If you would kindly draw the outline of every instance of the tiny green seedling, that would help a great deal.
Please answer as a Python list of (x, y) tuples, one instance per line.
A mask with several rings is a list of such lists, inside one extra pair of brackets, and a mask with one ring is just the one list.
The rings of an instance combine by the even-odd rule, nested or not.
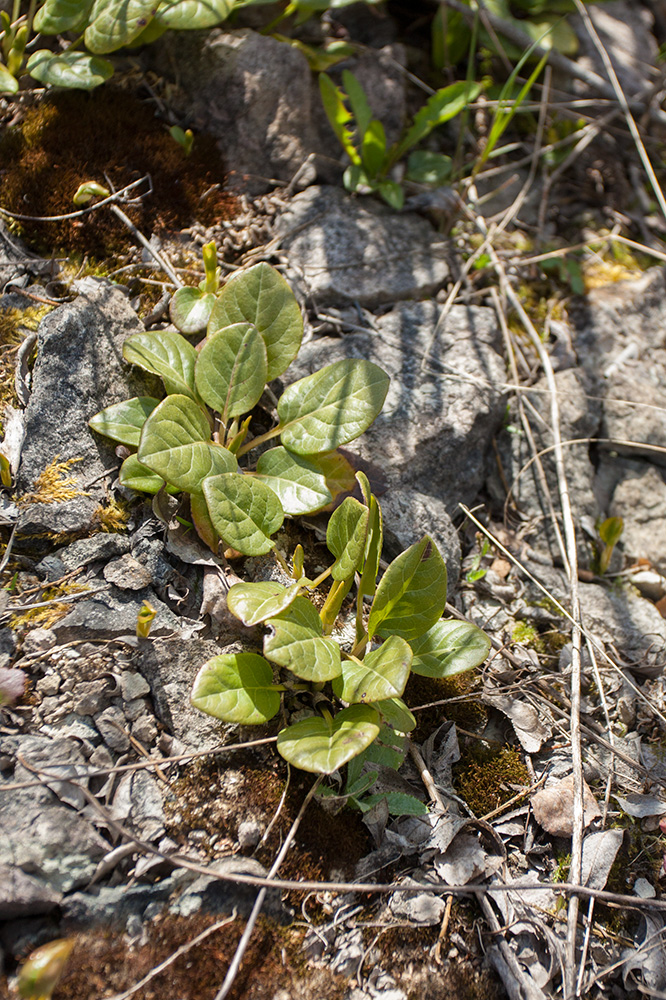
[(122, 465), (119, 478), (123, 485), (145, 493), (180, 492), (189, 495), (189, 519), (204, 542), (216, 553), (220, 543), (247, 556), (263, 555), (275, 547), (272, 538), (288, 515), (310, 514), (328, 506), (336, 494), (353, 487), (353, 469), (337, 449), (362, 435), (381, 411), (390, 379), (377, 365), (363, 359), (342, 359), (288, 386), (277, 401), (277, 421), (267, 430), (252, 436), (253, 413), (268, 383), (282, 374), (298, 354), (304, 329), (300, 309), (285, 279), (265, 262), (236, 275), (217, 291), (216, 257), (209, 245), (205, 250), (206, 281), (189, 299), (177, 292), (171, 317), (187, 329), (196, 326), (202, 313), (208, 315), (207, 335), (197, 349), (179, 333), (170, 329), (131, 335), (122, 346), (125, 360), (161, 377), (168, 395), (164, 400), (141, 396), (109, 406), (89, 420), (92, 429), (134, 450)]
[(609, 568), (613, 552), (623, 533), (624, 523), (622, 517), (610, 517), (601, 522), (597, 527), (600, 543), (594, 542), (594, 557), (592, 561), (593, 571), (600, 576), (605, 575)]
[[(410, 673), (441, 678), (474, 668), (486, 658), (491, 644), (483, 631), (466, 622), (442, 620), (447, 598), (446, 565), (436, 545), (427, 535), (398, 556), (377, 583), (383, 537), (381, 510), (364, 474), (356, 473), (363, 500), (347, 497), (331, 515), (325, 541), (335, 561), (314, 581), (303, 575), (302, 552), (297, 552), (291, 586), (275, 582), (235, 584), (226, 597), (229, 610), (247, 626), (264, 626), (263, 653), (247, 652), (215, 656), (202, 667), (193, 685), (192, 705), (223, 721), (249, 725), (266, 723), (284, 707), (287, 716), (298, 698), (301, 717), (278, 732), (277, 750), (285, 760), (302, 770), (329, 775), (364, 753), (364, 761), (384, 761), (415, 726), (414, 717), (402, 699)], [(345, 647), (337, 637), (344, 601), (356, 586), (354, 642)], [(354, 798), (360, 809), (375, 803), (362, 797), (372, 786), (357, 764), (348, 777), (345, 795)], [(330, 578), (331, 586), (319, 609), (308, 597)], [(393, 809), (419, 812), (419, 805), (396, 801)], [(385, 733), (371, 753), (367, 751)]]
[[(322, 99), (326, 113), (337, 137), (351, 161), (344, 175), (344, 186), (351, 191), (378, 192), (387, 203), (397, 209), (403, 208), (404, 192), (401, 184), (389, 176), (394, 166), (436, 128), (460, 114), (481, 92), (481, 85), (471, 81), (459, 81), (434, 93), (395, 143), (388, 147), (384, 127), (380, 121), (373, 118), (364, 90), (354, 74), (345, 70), (342, 75), (343, 89), (338, 88), (325, 73), (320, 74), (319, 80)], [(450, 176), (451, 162), (449, 157), (430, 151), (413, 151), (409, 156), (406, 179), (435, 186), (443, 184)]]

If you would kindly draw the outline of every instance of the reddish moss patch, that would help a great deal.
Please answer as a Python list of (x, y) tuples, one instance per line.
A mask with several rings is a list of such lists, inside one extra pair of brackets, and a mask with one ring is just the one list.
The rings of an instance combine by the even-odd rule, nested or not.
[[(222, 190), (226, 174), (213, 137), (197, 134), (189, 158), (169, 134), (167, 125), (156, 118), (152, 106), (123, 91), (105, 86), (89, 94), (78, 91), (53, 92), (27, 111), (21, 123), (7, 131), (0, 142), (0, 168), (2, 206), (15, 213), (38, 216), (63, 214), (77, 210), (71, 201), (80, 183), (93, 180), (107, 187), (106, 175), (117, 189), (150, 173), (154, 191), (137, 207), (126, 211), (143, 233), (184, 228), (196, 220), (206, 225), (230, 215), (235, 203), (233, 197)], [(83, 252), (102, 258), (127, 247), (129, 235), (124, 225), (105, 209), (77, 219), (50, 223), (21, 223), (25, 235), (37, 249)]]

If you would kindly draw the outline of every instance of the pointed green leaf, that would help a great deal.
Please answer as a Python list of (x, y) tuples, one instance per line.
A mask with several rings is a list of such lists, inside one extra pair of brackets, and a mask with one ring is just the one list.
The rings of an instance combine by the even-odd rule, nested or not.
[(151, 20), (156, 6), (155, 0), (94, 0), (84, 35), (85, 44), (90, 53), (103, 54), (117, 50), (130, 42), (141, 33)]
[(52, 35), (59, 34), (69, 31), (80, 31), (86, 23), (89, 11), (92, 6), (92, 0), (48, 0), (37, 10), (33, 22), (34, 30), (45, 35)]
[(181, 30), (192, 29), (201, 29), (215, 26), (226, 19), (233, 8), (235, 0), (161, 0), (154, 18), (171, 29)]
[(424, 676), (442, 678), (472, 669), (482, 663), (490, 652), (490, 639), (481, 629), (469, 623), (449, 620), (438, 622), (421, 636), (410, 641), (410, 645), (414, 654), (412, 662), (412, 672)]
[(355, 705), (340, 712), (333, 718), (311, 717), (286, 728), (278, 734), (277, 749), (283, 758), (300, 769), (315, 773), (331, 774), (369, 746), (379, 733), (379, 715), (371, 706)]
[(263, 657), (252, 653), (216, 655), (202, 667), (195, 680), (191, 696), (191, 704), (202, 711), (223, 721), (252, 725), (262, 725), (276, 714), (280, 706), (280, 693), (274, 689), (272, 668)]
[(385, 164), (386, 154), (386, 137), (384, 127), (380, 121), (372, 120), (365, 133), (361, 149), (361, 155), (364, 169), (369, 177), (374, 178), (381, 173)]
[(227, 606), (230, 612), (238, 618), (247, 626), (254, 626), (279, 615), (288, 608), (296, 599), (302, 587), (299, 583), (286, 587), (276, 581), (234, 584), (229, 590), (227, 597)]
[(367, 507), (352, 497), (347, 497), (333, 513), (329, 521), (326, 538), (328, 548), (337, 559), (330, 572), (334, 580), (346, 580), (353, 576), (356, 570), (360, 571), (366, 548), (366, 539), (370, 513)]
[(113, 64), (107, 60), (78, 51), (68, 51), (58, 54), (46, 49), (41, 49), (32, 53), (26, 64), (27, 70), (33, 78), (45, 85), (74, 89), (91, 90), (101, 85), (113, 75), (114, 69)]
[(168, 393), (177, 393), (196, 398), (194, 372), (197, 355), (195, 348), (179, 334), (169, 330), (162, 330), (149, 333), (132, 335), (123, 343), (123, 356), (125, 360), (161, 377)]
[(373, 702), (402, 696), (409, 675), (412, 658), (412, 652), (407, 642), (396, 635), (392, 635), (377, 649), (367, 654), (362, 662), (354, 657), (343, 660), (341, 677), (333, 681), (333, 690), (338, 697), (347, 703)]
[(237, 323), (221, 330), (206, 340), (199, 353), (195, 368), (195, 385), (202, 399), (212, 408), (220, 412), (225, 425), (230, 418), (246, 413), (254, 407), (260, 398), (267, 380), (267, 363), (265, 343), (256, 328), (251, 323)]
[(210, 426), (206, 416), (198, 405), (186, 396), (176, 394), (168, 397), (155, 408), (144, 424), (137, 453), (139, 461), (174, 487), (189, 492), (200, 492), (205, 478), (224, 472), (231, 473), (237, 469), (236, 458), (226, 449), (210, 441)]
[(364, 89), (354, 74), (345, 69), (342, 74), (343, 87), (346, 92), (351, 110), (355, 120), (358, 145), (363, 143), (365, 134), (372, 121), (372, 113)]
[[(164, 480), (139, 462), (135, 453), (125, 459), (119, 471), (119, 481), (122, 485), (135, 490), (155, 495), (165, 485)], [(176, 491), (172, 487), (167, 487), (167, 492), (172, 493)]]
[(382, 409), (389, 385), (389, 376), (370, 361), (359, 359), (345, 359), (334, 363), (288, 386), (278, 402), (282, 444), (291, 451), (303, 455), (332, 450), (355, 439), (367, 429)]
[(377, 185), (377, 189), (386, 203), (397, 211), (402, 210), (404, 203), (404, 191), (402, 187), (398, 182), (391, 180), (382, 180)]
[[(394, 698), (376, 702), (375, 706), (380, 712), (384, 720), (398, 733), (408, 733), (413, 731), (416, 727), (416, 719), (412, 713), (401, 698)], [(414, 661), (412, 659), (412, 671)]]
[(256, 476), (276, 493), (286, 514), (297, 515), (312, 513), (321, 509), (332, 501), (332, 496), (328, 489), (324, 475), (313, 464), (279, 446), (263, 453), (257, 462)]
[(96, 431), (114, 440), (134, 447), (138, 447), (141, 430), (147, 418), (159, 403), (158, 399), (151, 397), (135, 397), (108, 407), (98, 413), (90, 419), (89, 426)]
[(215, 301), (215, 295), (194, 287), (182, 287), (175, 292), (170, 303), (170, 317), (175, 326), (183, 333), (192, 334), (203, 330), (207, 327)]
[(309, 682), (322, 683), (340, 675), (341, 667), (340, 647), (337, 642), (323, 637), (321, 621), (316, 608), (304, 597), (298, 596), (288, 608), (277, 616), (269, 618), (266, 622), (273, 632), (264, 638), (263, 652), (266, 658), (291, 671), (296, 676)]
[(18, 80), (9, 72), (5, 66), (0, 63), (0, 93), (16, 93), (19, 88)]
[(436, 127), (454, 118), (479, 96), (482, 88), (480, 84), (470, 81), (460, 81), (441, 89), (431, 96), (427, 102), (414, 117), (413, 124), (405, 133), (391, 154), (391, 162), (394, 163), (401, 159), (403, 155), (424, 138)]
[(267, 380), (271, 380), (283, 373), (298, 353), (303, 335), (303, 322), (300, 309), (291, 289), (283, 277), (272, 266), (262, 262), (234, 276), (223, 286), (211, 314), (208, 332), (211, 337), (219, 330), (243, 322), (253, 324), (264, 339), (267, 355)]
[(441, 616), (446, 605), (447, 589), (446, 566), (437, 547), (427, 535), (421, 541), (412, 545), (392, 562), (379, 583), (369, 616), (368, 631), (370, 638), (376, 634), (386, 636), (394, 633), (408, 640), (416, 639), (433, 626)]
[(270, 538), (280, 527), (285, 516), (277, 495), (267, 486), (252, 477), (233, 474), (212, 476), (203, 481), (203, 491), (213, 525), (225, 542), (245, 555), (255, 556), (267, 553), (274, 545)]

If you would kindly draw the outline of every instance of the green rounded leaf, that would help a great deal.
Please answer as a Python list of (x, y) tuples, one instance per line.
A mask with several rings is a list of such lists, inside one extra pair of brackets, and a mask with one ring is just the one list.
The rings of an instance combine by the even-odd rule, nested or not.
[(327, 486), (326, 479), (322, 472), (305, 459), (288, 451), (280, 446), (262, 453), (257, 464), (256, 476), (276, 493), (286, 514), (297, 515), (312, 513), (321, 509), (332, 501), (332, 496)]
[(337, 642), (323, 637), (322, 624), (316, 608), (304, 597), (298, 596), (288, 608), (277, 616), (269, 618), (266, 622), (273, 632), (264, 639), (263, 651), (266, 658), (282, 667), (289, 669), (295, 676), (310, 682), (321, 683), (337, 677), (341, 671), (341, 659), (340, 648)]
[(365, 553), (367, 533), (370, 513), (368, 507), (352, 497), (347, 497), (333, 513), (329, 521), (326, 538), (328, 548), (337, 559), (330, 572), (334, 580), (346, 580), (353, 576), (356, 570), (360, 570)]
[(301, 588), (299, 583), (286, 587), (275, 581), (234, 584), (229, 590), (227, 596), (227, 608), (247, 626), (253, 626), (280, 614), (294, 602)]
[(210, 426), (206, 416), (198, 405), (185, 395), (171, 395), (155, 408), (144, 424), (139, 443), (138, 456), (139, 461), (174, 487), (189, 492), (200, 492), (205, 478), (222, 472), (233, 473), (237, 467), (236, 458), (226, 449), (210, 441)]
[(74, 89), (91, 90), (101, 85), (113, 75), (114, 67), (109, 61), (79, 51), (68, 51), (58, 55), (48, 50), (37, 50), (29, 57), (26, 68), (32, 77), (45, 85)]
[(409, 642), (413, 652), (412, 671), (423, 676), (443, 678), (474, 668), (483, 662), (489, 654), (491, 643), (487, 635), (479, 628), (469, 623), (449, 620), (439, 621), (423, 635)]
[(89, 51), (98, 54), (110, 53), (126, 45), (139, 35), (151, 21), (156, 5), (155, 0), (94, 0), (84, 35), (85, 44)]
[(216, 655), (201, 668), (195, 680), (190, 700), (193, 706), (210, 715), (223, 721), (252, 725), (263, 724), (276, 714), (280, 706), (280, 693), (274, 689), (272, 668), (263, 657), (252, 653)]
[(365, 749), (374, 741), (380, 730), (378, 713), (371, 706), (355, 705), (340, 712), (333, 718), (311, 717), (286, 728), (278, 734), (277, 749), (283, 758), (300, 769), (314, 773), (331, 774)]
[(224, 424), (230, 418), (246, 413), (254, 407), (260, 398), (267, 380), (267, 365), (265, 344), (257, 330), (251, 323), (238, 323), (221, 330), (214, 336), (207, 339), (200, 351), (195, 368), (195, 385), (202, 399), (212, 408), (220, 412)]
[(135, 397), (105, 408), (90, 419), (89, 426), (96, 431), (116, 441), (134, 447), (138, 446), (142, 428), (147, 418), (159, 403), (158, 399), (151, 397)]
[(226, 19), (234, 6), (234, 0), (163, 0), (159, 4), (155, 17), (160, 23), (169, 28), (178, 30), (195, 29), (201, 29), (217, 25)]
[(18, 81), (7, 69), (4, 65), (0, 64), (0, 93), (17, 93), (19, 86)]
[(333, 692), (344, 701), (350, 703), (373, 702), (402, 696), (409, 675), (412, 658), (412, 650), (405, 640), (396, 635), (391, 635), (379, 648), (368, 653), (362, 661), (353, 657), (343, 660), (341, 677), (333, 681)]
[(288, 386), (278, 402), (282, 444), (297, 454), (307, 455), (332, 450), (355, 439), (367, 429), (381, 411), (389, 386), (389, 376), (372, 362), (359, 359), (345, 359), (334, 363)]
[(226, 543), (245, 555), (255, 556), (267, 553), (273, 546), (270, 536), (280, 528), (285, 517), (278, 496), (267, 486), (253, 478), (236, 473), (208, 477), (203, 483), (203, 492), (214, 527)]
[(410, 153), (408, 160), (407, 173), (407, 178), (413, 182), (432, 185), (441, 185), (451, 177), (452, 159), (443, 154), (427, 150), (420, 150)]
[(207, 327), (211, 312), (215, 302), (215, 294), (207, 293), (198, 288), (190, 287), (182, 287), (175, 292), (170, 302), (170, 317), (175, 326), (183, 333), (192, 334), (203, 330)]
[(45, 35), (52, 35), (59, 34), (69, 31), (79, 31), (85, 26), (93, 0), (48, 0), (37, 10), (33, 22), (34, 30)]
[[(119, 481), (122, 485), (141, 492), (156, 494), (165, 485), (164, 480), (139, 462), (137, 457), (134, 453), (124, 460), (119, 472)], [(172, 493), (176, 491), (172, 487), (167, 487), (167, 492)]]
[(161, 377), (168, 393), (178, 393), (196, 399), (194, 376), (197, 353), (194, 347), (179, 334), (167, 329), (150, 333), (135, 334), (126, 339), (123, 345), (123, 356), (125, 360)]
[(377, 793), (365, 796), (359, 804), (362, 811), (366, 812), (382, 801), (386, 801), (390, 816), (412, 815), (417, 816), (428, 814), (428, 808), (424, 803), (409, 794), (400, 792), (386, 792), (384, 793)]
[(267, 353), (267, 380), (271, 380), (282, 374), (298, 353), (303, 333), (303, 322), (299, 306), (285, 279), (272, 266), (262, 262), (232, 277), (222, 288), (212, 312), (209, 327), (209, 336), (233, 324), (244, 322), (252, 323), (264, 339)]
[(408, 708), (401, 698), (391, 698), (393, 699), (382, 700), (375, 703), (375, 707), (379, 710), (386, 723), (397, 733), (408, 733), (413, 731), (416, 727), (416, 720), (413, 714)]
[(368, 631), (370, 637), (376, 634), (387, 636), (394, 633), (408, 640), (419, 638), (439, 620), (445, 608), (447, 595), (447, 579), (446, 566), (436, 545), (427, 535), (421, 541), (411, 546), (393, 561), (386, 571), (378, 586), (369, 616)]

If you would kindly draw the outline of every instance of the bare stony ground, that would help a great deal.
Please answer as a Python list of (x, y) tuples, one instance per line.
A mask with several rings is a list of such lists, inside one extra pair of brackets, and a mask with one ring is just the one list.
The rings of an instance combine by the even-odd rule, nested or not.
[[(491, 98), (479, 99), (464, 130), (457, 119), (432, 135), (432, 148), (453, 154), (459, 141), (467, 166), (454, 190), (409, 190), (403, 211), (342, 189), (343, 157), (321, 108), (316, 80), (300, 50), (257, 31), (251, 12), (232, 27), (170, 37), (123, 63), (121, 104), (130, 148), (119, 150), (119, 172), (140, 146), (127, 125), (141, 106), (216, 139), (228, 172), (213, 217), (141, 216), (152, 246), (191, 281), (205, 240), (215, 239), (224, 275), (264, 259), (280, 269), (295, 291), (305, 319), (305, 346), (281, 380), (286, 385), (342, 357), (372, 359), (392, 377), (384, 411), (352, 450), (381, 498), (388, 560), (427, 532), (447, 560), (450, 611), (485, 629), (493, 645), (483, 667), (445, 682), (413, 677), (404, 697), (419, 720), (404, 767), (379, 779), (376, 791), (405, 790), (429, 806), (425, 818), (330, 809), (313, 799), (269, 892), (228, 997), (347, 1000), (666, 996), (664, 931), (666, 572), (666, 295), (661, 151), (664, 123), (661, 47), (666, 39), (666, 12), (660, 2), (632, 5), (614, 0), (568, 19), (581, 45), (575, 61), (553, 62), (530, 107), (507, 132), (512, 146), (471, 176), (492, 124)], [(0, 940), (6, 996), (16, 997), (16, 970), (34, 948), (65, 936), (75, 945), (54, 1000), (215, 1000), (220, 992), (258, 893), (311, 788), (311, 776), (288, 771), (273, 745), (276, 728), (249, 729), (217, 722), (191, 707), (188, 694), (200, 665), (218, 652), (248, 648), (257, 642), (226, 610), (228, 579), (273, 580), (280, 572), (268, 557), (227, 562), (169, 523), (158, 505), (118, 484), (121, 454), (87, 427), (90, 417), (113, 402), (160, 389), (122, 358), (122, 344), (131, 333), (167, 327), (171, 283), (128, 233), (91, 219), (69, 233), (0, 224), (0, 392), (11, 483), (0, 491), (1, 571), (0, 616)], [(391, 141), (424, 98), (406, 74), (425, 75), (424, 35), (410, 11), (358, 4), (335, 13), (333, 30), (359, 44), (349, 61)], [(27, 123), (37, 132), (50, 95), (29, 91), (1, 102), (0, 165), (7, 192), (12, 174), (2, 141)], [(323, 561), (326, 514), (285, 523), (277, 543), (288, 554), (301, 543), (312, 566)], [(157, 612), (148, 638), (136, 638), (137, 613), (146, 600)]]

